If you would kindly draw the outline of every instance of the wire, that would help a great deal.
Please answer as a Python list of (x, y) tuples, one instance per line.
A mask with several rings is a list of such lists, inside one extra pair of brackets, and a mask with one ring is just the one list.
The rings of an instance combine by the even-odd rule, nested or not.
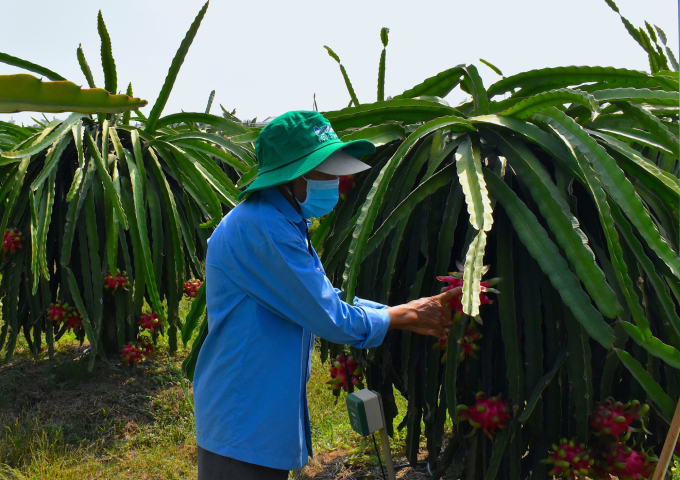
[(382, 474), (384, 480), (388, 477), (386, 477), (381, 458), (378, 448), (374, 433), (373, 432), (372, 436), (375, 449), (376, 453), (377, 454), (380, 467)]

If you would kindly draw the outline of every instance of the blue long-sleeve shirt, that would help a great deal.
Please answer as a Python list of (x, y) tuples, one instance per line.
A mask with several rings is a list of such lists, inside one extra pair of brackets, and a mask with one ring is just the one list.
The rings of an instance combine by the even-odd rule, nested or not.
[(312, 454), (306, 387), (311, 369), (311, 358), (315, 334), (333, 342), (368, 348), (381, 344), (389, 326), (389, 317), (384, 305), (357, 299), (354, 307), (340, 300), (339, 293), (329, 281), (315, 252), (309, 253), (304, 220), (275, 187), (257, 192), (226, 215), (209, 240), (206, 265), (206, 288), (209, 332), (198, 358), (194, 380), (195, 418), (198, 445), (209, 451), (250, 463), (281, 469), (295, 469), (304, 466)]

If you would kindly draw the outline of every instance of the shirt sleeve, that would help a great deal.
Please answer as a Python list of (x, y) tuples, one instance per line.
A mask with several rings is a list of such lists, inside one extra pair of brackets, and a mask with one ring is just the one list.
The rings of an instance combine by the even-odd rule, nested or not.
[[(375, 302), (357, 297), (354, 297), (354, 305), (358, 305), (375, 309), (382, 310), (387, 308), (387, 306), (377, 302)], [(339, 298), (341, 298), (342, 293), (340, 289), (334, 288), (335, 291)]]
[(223, 243), (224, 263), (219, 266), (246, 294), (263, 307), (282, 317), (307, 329), (319, 336), (335, 343), (347, 344), (360, 348), (370, 348), (381, 344), (389, 326), (389, 315), (382, 305), (371, 302), (358, 301), (354, 307), (341, 300), (325, 274), (316, 267), (314, 258), (309, 254), (305, 240), (296, 226), (283, 218), (269, 217), (265, 226), (256, 219), (248, 219), (241, 222)]

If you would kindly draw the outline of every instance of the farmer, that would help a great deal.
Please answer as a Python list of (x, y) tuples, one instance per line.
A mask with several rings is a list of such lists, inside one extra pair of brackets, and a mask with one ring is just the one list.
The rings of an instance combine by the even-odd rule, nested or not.
[(256, 143), (259, 170), (257, 178), (238, 198), (250, 195), (223, 219), (210, 238), (206, 264), (206, 287), (209, 332), (200, 352), (195, 370), (194, 387), (199, 480), (286, 479), (290, 470), (302, 467), (313, 454), (306, 394), (306, 386), (311, 370), (311, 358), (316, 335), (336, 343), (368, 348), (380, 345), (388, 330), (399, 329), (436, 336), (448, 331), (451, 319), (448, 301), (452, 296), (460, 294), (460, 288), (432, 297), (419, 299), (404, 305), (390, 307), (356, 298), (352, 307), (340, 299), (340, 291), (333, 288), (309, 239), (310, 218), (323, 216), (331, 212), (338, 200), (338, 176), (358, 173), (370, 167), (356, 158), (375, 152), (375, 146), (368, 140), (342, 142), (324, 117), (317, 112), (295, 111), (277, 117), (262, 130)]

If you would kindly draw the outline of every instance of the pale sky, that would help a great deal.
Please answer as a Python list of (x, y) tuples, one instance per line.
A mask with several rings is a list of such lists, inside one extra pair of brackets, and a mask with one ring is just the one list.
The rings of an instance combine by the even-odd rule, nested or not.
[[(391, 29), (387, 52), (386, 95), (396, 95), (439, 72), (462, 63), (475, 63), (487, 87), (500, 78), (479, 61), (480, 57), (498, 66), (506, 76), (530, 69), (572, 65), (612, 66), (649, 71), (646, 54), (627, 33), (619, 18), (602, 0), (481, 0), (359, 1), (329, 2), (212, 0), (195, 40), (187, 56), (163, 115), (184, 111), (204, 111), (211, 90), (217, 90), (211, 113), (220, 115), (220, 103), (243, 119), (264, 118), (297, 109), (311, 109), (315, 92), (320, 111), (340, 109), (348, 104), (349, 96), (336, 63), (322, 46), (329, 45), (340, 56), (362, 104), (376, 101), (378, 62), (382, 48), (379, 32), (383, 26)], [(76, 59), (76, 49), (81, 42), (97, 85), (103, 87), (99, 39), (96, 27), (97, 11), (101, 9), (110, 35), (117, 68), (119, 89), (123, 91), (131, 80), (135, 95), (150, 101), (142, 111), (148, 114), (161, 88), (175, 52), (203, 2), (192, 0), (131, 0), (100, 1), (0, 0), (0, 52), (23, 58), (53, 70), (72, 81), (87, 86)], [(644, 19), (662, 28), (678, 58), (678, 2), (673, 0), (617, 0), (621, 12), (636, 26), (644, 26)], [(14, 119), (32, 125), (31, 113), (0, 114), (0, 120)], [(447, 99), (455, 105), (466, 95), (456, 88)], [(0, 63), (0, 74), (21, 73), (19, 69)]]

